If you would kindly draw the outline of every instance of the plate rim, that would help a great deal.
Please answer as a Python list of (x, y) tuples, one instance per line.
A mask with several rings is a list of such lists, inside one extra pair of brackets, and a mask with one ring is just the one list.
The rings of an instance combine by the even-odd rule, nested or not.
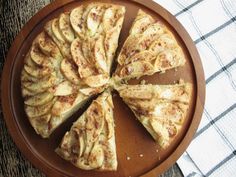
[[(11, 95), (10, 86), (11, 88), (11, 79), (12, 67), (13, 67), (15, 58), (23, 42), (22, 36), (27, 36), (32, 30), (39, 22), (43, 18), (50, 14), (53, 11), (67, 4), (74, 2), (74, 0), (57, 0), (47, 5), (37, 12), (24, 26), (20, 31), (14, 40), (9, 50), (5, 61), (3, 70), (2, 75), (1, 87), (2, 109), (7, 128), (13, 140), (19, 149), (28, 160), (37, 168), (49, 176), (63, 176), (67, 175), (50, 165), (41, 160), (38, 154), (32, 150), (20, 130), (17, 123), (14, 120), (14, 113), (12, 112)], [(195, 108), (193, 112), (193, 116), (189, 127), (184, 136), (175, 150), (165, 160), (148, 172), (141, 176), (148, 177), (152, 177), (162, 173), (166, 170), (177, 161), (177, 160), (187, 148), (191, 141), (199, 125), (202, 115), (205, 102), (205, 83), (204, 72), (201, 60), (195, 45), (191, 38), (187, 32), (177, 19), (164, 8), (158, 4), (153, 1), (137, 0), (129, 0), (129, 1), (137, 3), (151, 10), (159, 15), (170, 24), (179, 36), (187, 49), (189, 54), (192, 59), (193, 64), (195, 72), (196, 82), (196, 97)]]

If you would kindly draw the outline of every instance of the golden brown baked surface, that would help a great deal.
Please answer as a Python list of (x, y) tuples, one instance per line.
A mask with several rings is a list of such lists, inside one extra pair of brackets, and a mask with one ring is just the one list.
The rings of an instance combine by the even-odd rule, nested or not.
[(124, 44), (118, 57), (118, 66), (114, 75), (117, 80), (123, 79), (138, 78), (144, 75), (151, 75), (157, 72), (164, 72), (169, 69), (175, 68), (181, 66), (185, 65), (185, 57), (183, 53), (182, 49), (178, 44), (175, 38), (169, 29), (159, 21), (156, 22), (152, 17), (140, 9), (137, 16), (132, 25), (129, 35)]
[(130, 29), (130, 33), (123, 46), (117, 60), (118, 65), (112, 78), (110, 78), (112, 65), (118, 45), (118, 41), (125, 14), (125, 7), (117, 5), (97, 2), (79, 6), (69, 12), (65, 12), (45, 24), (44, 29), (34, 40), (24, 60), (24, 65), (21, 75), (21, 81), (22, 95), (24, 99), (25, 111), (30, 122), (36, 132), (44, 138), (49, 137), (52, 132), (74, 113), (83, 106), (86, 101), (93, 96), (102, 93), (88, 108), (65, 135), (56, 151), (60, 156), (77, 167), (86, 170), (112, 171), (117, 169), (117, 163), (113, 111), (113, 104), (109, 87), (116, 89), (125, 102), (131, 109), (139, 120), (160, 146), (166, 148), (178, 134), (184, 121), (189, 107), (192, 91), (192, 85), (188, 83), (182, 83), (174, 85), (129, 85), (120, 83), (130, 79), (161, 72), (185, 65), (185, 57), (182, 50), (170, 30), (160, 22), (156, 22), (151, 16), (140, 10)]
[(115, 134), (114, 129), (113, 106), (112, 97), (110, 91), (106, 91), (95, 100), (92, 103), (89, 107), (84, 113), (72, 126), (70, 131), (66, 133), (60, 145), (55, 151), (63, 158), (69, 161), (76, 166), (82, 169), (86, 170), (90, 170), (94, 169), (104, 171), (104, 170), (109, 171), (117, 169), (117, 159), (116, 155)]
[(120, 95), (124, 101), (130, 108), (138, 119), (152, 136), (158, 143), (161, 147), (165, 148), (169, 146), (171, 142), (177, 135), (181, 128), (187, 113), (189, 106), (192, 93), (192, 85), (188, 83), (181, 83), (174, 85), (150, 85), (152, 84), (144, 85), (120, 85), (116, 87)]

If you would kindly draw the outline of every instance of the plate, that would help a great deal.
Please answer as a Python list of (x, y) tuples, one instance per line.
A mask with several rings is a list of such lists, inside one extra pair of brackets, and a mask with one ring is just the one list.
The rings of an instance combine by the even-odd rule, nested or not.
[[(83, 112), (85, 108), (80, 110), (54, 132), (49, 139), (43, 139), (35, 133), (28, 120), (24, 111), (23, 105), (23, 98), (21, 97), (20, 76), (23, 65), (23, 59), (30, 47), (33, 40), (42, 29), (46, 22), (62, 13), (82, 4), (93, 2), (89, 0), (88, 1), (58, 0), (48, 5), (35, 15), (24, 27), (14, 41), (9, 51), (2, 75), (2, 104), (4, 116), (8, 129), (16, 144), (21, 151), (34, 165), (45, 173), (49, 177), (61, 176), (102, 177), (120, 177), (139, 176), (154, 177), (168, 169), (181, 155), (185, 151), (191, 140), (200, 122), (204, 104), (205, 96), (205, 80), (202, 65), (196, 48), (190, 37), (178, 21), (167, 11), (157, 4), (151, 1), (141, 0), (102, 0), (105, 2), (123, 5), (126, 7), (126, 12), (124, 24), (121, 33), (118, 52), (127, 36), (132, 23), (137, 13), (138, 9), (142, 9), (152, 15), (155, 19), (163, 22), (173, 33), (177, 39), (179, 45), (183, 48), (187, 61), (186, 65), (175, 70), (170, 70), (163, 74), (156, 74), (152, 76), (143, 77), (148, 83), (159, 84), (173, 84), (181, 78), (188, 82), (193, 83), (194, 88), (188, 115), (180, 133), (169, 147), (162, 151), (156, 144), (151, 137), (138, 121), (130, 110), (122, 101), (116, 92), (113, 93), (113, 99), (115, 108), (114, 112), (116, 127), (115, 126), (118, 161), (118, 170), (115, 172), (108, 172), (86, 171), (78, 169), (66, 161), (60, 158), (54, 151), (59, 144), (65, 132), (70, 129), (72, 124)], [(137, 83), (137, 80), (133, 80), (132, 83)]]

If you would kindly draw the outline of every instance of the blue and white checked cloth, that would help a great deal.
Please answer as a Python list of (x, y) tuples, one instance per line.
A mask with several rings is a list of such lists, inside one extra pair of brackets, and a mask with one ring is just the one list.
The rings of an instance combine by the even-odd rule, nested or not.
[(154, 0), (158, 3), (171, 12), (179, 20), (189, 33), (195, 43), (201, 57), (204, 69), (206, 80), (206, 102), (202, 120), (199, 128), (192, 142), (186, 151), (177, 162), (185, 176), (190, 177), (199, 177), (203, 176), (218, 177), (236, 177), (236, 91), (236, 7), (236, 0)]

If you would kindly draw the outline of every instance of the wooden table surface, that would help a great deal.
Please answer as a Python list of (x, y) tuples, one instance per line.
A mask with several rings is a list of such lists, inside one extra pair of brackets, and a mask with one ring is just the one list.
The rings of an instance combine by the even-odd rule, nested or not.
[[(27, 21), (38, 11), (53, 0), (0, 0), (0, 60), (1, 58), (0, 67), (0, 72), (2, 71), (4, 60), (14, 38)], [(0, 130), (1, 134), (0, 139), (0, 177), (41, 177), (45, 176), (44, 174), (34, 167), (32, 165), (21, 153), (17, 148), (12, 139), (7, 131), (6, 125), (4, 121), (3, 116), (1, 109), (0, 110)], [(177, 165), (175, 164), (167, 171), (160, 177), (181, 177), (183, 176)]]

